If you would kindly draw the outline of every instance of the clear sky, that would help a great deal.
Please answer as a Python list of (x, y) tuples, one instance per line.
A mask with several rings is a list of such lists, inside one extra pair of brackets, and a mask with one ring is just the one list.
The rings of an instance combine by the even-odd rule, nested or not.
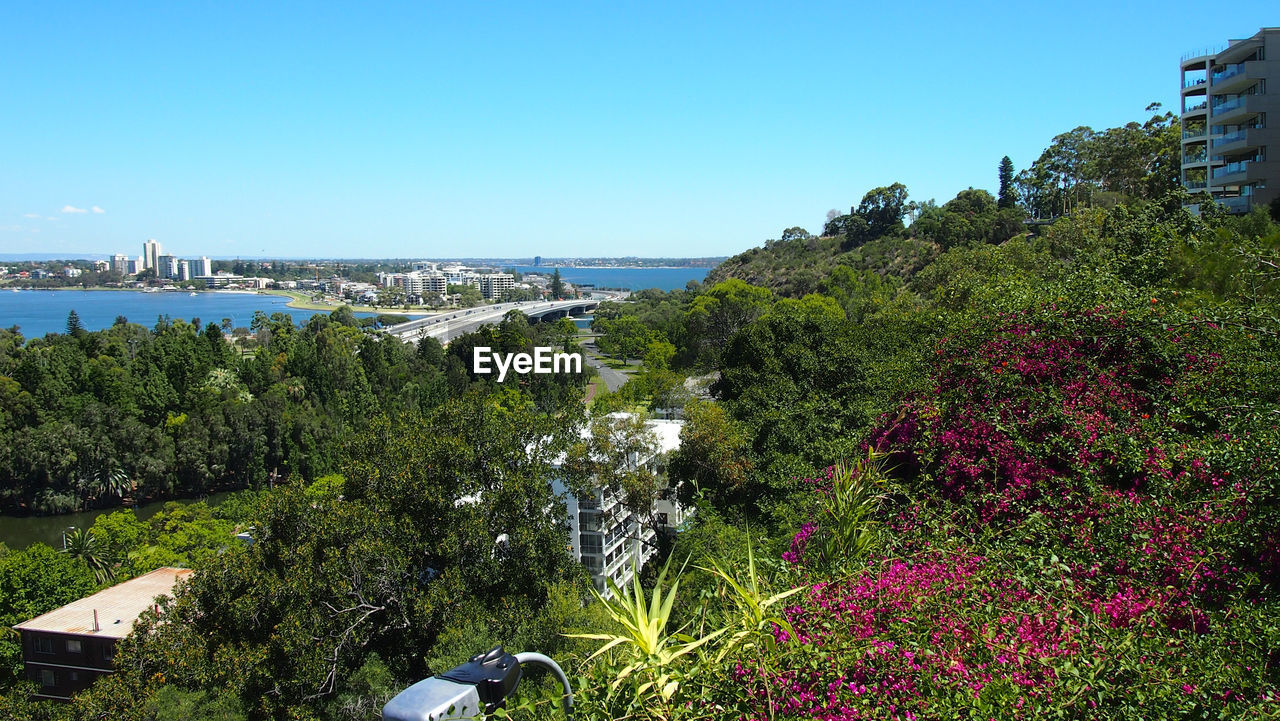
[(1080, 125), (1103, 128), (1145, 118), (1148, 102), (1176, 105), (1179, 57), (1188, 50), (1218, 45), (1280, 22), (1267, 3), (1238, 3), (1215, 10), (1201, 2), (956, 3), (862, 2), (414, 2), (410, 3), (48, 2), (9, 0), (0, 11), (0, 252), (139, 252), (149, 236), (179, 255), (304, 257), (695, 256), (733, 254), (796, 225), (819, 231), (828, 208), (848, 209), (871, 187), (902, 181), (915, 199), (947, 200), (966, 186), (994, 188), (998, 159), (1008, 153), (1019, 170), (1032, 162), (1054, 135)]

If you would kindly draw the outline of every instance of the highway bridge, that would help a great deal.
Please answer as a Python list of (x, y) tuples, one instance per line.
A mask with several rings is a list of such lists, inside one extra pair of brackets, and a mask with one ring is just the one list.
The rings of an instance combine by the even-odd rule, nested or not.
[(549, 321), (564, 317), (579, 316), (594, 311), (602, 300), (598, 298), (558, 301), (527, 301), (502, 303), (446, 312), (417, 319), (385, 328), (384, 332), (397, 337), (406, 342), (416, 343), (425, 336), (430, 336), (447, 345), (454, 338), (476, 330), (482, 325), (499, 323), (508, 311), (518, 310), (534, 321)]

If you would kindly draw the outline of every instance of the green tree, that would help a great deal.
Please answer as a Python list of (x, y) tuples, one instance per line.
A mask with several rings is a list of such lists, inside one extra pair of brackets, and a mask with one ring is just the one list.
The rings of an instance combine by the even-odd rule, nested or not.
[(772, 293), (767, 289), (750, 285), (738, 279), (730, 279), (716, 284), (706, 292), (694, 299), (686, 313), (686, 319), (690, 343), (696, 356), (704, 363), (714, 366), (718, 363), (721, 352), (732, 337), (742, 328), (764, 314), (773, 301)]
[(685, 408), (685, 424), (681, 431), (681, 446), (671, 455), (670, 468), (671, 476), (679, 482), (680, 496), (684, 503), (691, 504), (703, 499), (717, 509), (735, 509), (740, 511), (754, 502), (753, 472), (755, 466), (750, 447), (741, 428), (719, 404), (693, 400)]
[[(43, 543), (38, 543), (22, 551), (13, 551), (0, 556), (0, 626), (6, 629), (90, 594), (97, 586), (93, 573), (82, 560), (59, 552)], [(17, 678), (21, 670), (22, 652), (17, 634), (0, 634), (0, 686), (5, 686)]]
[(1001, 209), (1012, 208), (1017, 204), (1014, 189), (1014, 167), (1012, 161), (1007, 155), (1000, 160), (998, 175), (999, 188), (997, 205)]
[(853, 214), (866, 221), (868, 238), (877, 238), (902, 228), (902, 219), (906, 212), (908, 192), (907, 187), (900, 183), (893, 183), (892, 185), (874, 188), (866, 193)]
[(550, 292), (553, 300), (559, 300), (564, 298), (565, 294), (564, 286), (559, 269), (555, 268), (550, 285)]
[(569, 490), (578, 498), (592, 498), (600, 491), (620, 497), (621, 505), (641, 522), (627, 530), (633, 539), (643, 540), (643, 528), (657, 529), (655, 505), (668, 480), (654, 471), (660, 448), (655, 433), (647, 426), (645, 418), (637, 414), (623, 413), (599, 416), (591, 420), (586, 437), (570, 446), (564, 466), (567, 473)]
[(605, 320), (600, 325), (601, 336), (597, 339), (598, 347), (605, 353), (619, 358), (625, 363), (630, 359), (643, 357), (651, 342), (657, 340), (655, 333), (639, 319), (633, 316), (624, 316), (615, 320)]
[(79, 338), (83, 336), (86, 332), (78, 315), (75, 310), (69, 311), (66, 323), (66, 334)]

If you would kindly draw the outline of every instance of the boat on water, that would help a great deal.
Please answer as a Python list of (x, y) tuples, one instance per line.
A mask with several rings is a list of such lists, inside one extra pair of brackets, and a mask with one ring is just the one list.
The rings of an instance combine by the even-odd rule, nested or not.
[(195, 292), (191, 292), (190, 291), (189, 296), (194, 297), (198, 294)]

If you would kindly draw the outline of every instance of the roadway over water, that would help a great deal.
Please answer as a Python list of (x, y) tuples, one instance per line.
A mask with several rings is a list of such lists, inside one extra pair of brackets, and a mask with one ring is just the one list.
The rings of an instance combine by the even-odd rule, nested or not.
[(476, 330), (483, 325), (499, 323), (508, 311), (518, 310), (534, 321), (553, 320), (563, 317), (582, 315), (597, 309), (601, 298), (558, 301), (528, 301), (504, 303), (446, 312), (387, 327), (384, 331), (406, 342), (415, 343), (425, 336), (431, 336), (443, 344), (447, 344), (456, 337)]

